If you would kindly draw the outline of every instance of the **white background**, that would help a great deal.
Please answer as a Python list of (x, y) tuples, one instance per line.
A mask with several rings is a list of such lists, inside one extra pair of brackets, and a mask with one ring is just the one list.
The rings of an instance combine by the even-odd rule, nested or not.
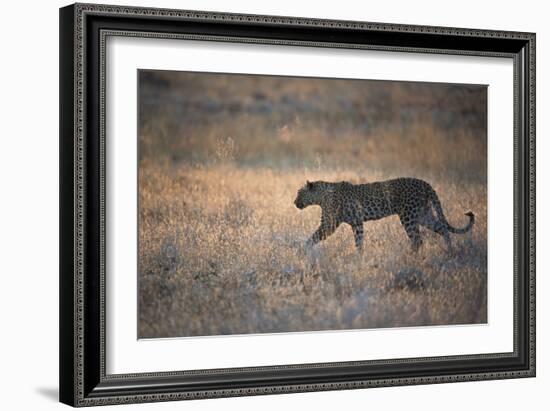
[[(513, 351), (513, 224), (513, 87), (513, 60), (463, 56), (444, 56), (360, 50), (338, 50), (321, 48), (293, 47), (116, 37), (107, 39), (106, 135), (107, 147), (107, 195), (106, 213), (108, 218), (106, 259), (107, 349), (107, 373), (132, 373), (190, 369), (236, 367), (435, 356)], [(237, 72), (265, 74), (360, 78), (484, 84), (488, 85), (488, 182), (489, 247), (488, 264), (488, 324), (459, 326), (423, 327), (231, 336), (218, 336), (214, 338), (178, 338), (154, 340), (137, 340), (137, 168), (137, 68), (202, 71)]]
[[(2, 43), (1, 87), (2, 121), (0, 144), (0, 184), (2, 195), (0, 214), (1, 268), (0, 309), (2, 337), (0, 344), (1, 383), (0, 406), (4, 409), (51, 409), (65, 407), (57, 403), (58, 291), (58, 7), (66, 4), (60, 1), (29, 1), (17, 4), (13, 2), (3, 6)], [(542, 114), (550, 112), (548, 78), (544, 74), (550, 72), (550, 34), (543, 2), (466, 1), (444, 4), (438, 1), (359, 2), (342, 0), (323, 4), (281, 0), (267, 3), (233, 0), (228, 4), (222, 0), (178, 1), (159, 0), (120, 2), (113, 0), (112, 3), (167, 7), (389, 22), (530, 31), (537, 32), (537, 78), (538, 190), (538, 268), (537, 287), (538, 377), (533, 379), (498, 381), (299, 394), (128, 406), (119, 409), (220, 409), (273, 409), (306, 407), (326, 410), (344, 407), (363, 407), (389, 409), (456, 410), (489, 408), (502, 410), (523, 408), (527, 405), (532, 409), (547, 409), (547, 389), (550, 385), (548, 345), (550, 303), (545, 298), (549, 285), (547, 274), (550, 267), (550, 258), (548, 254), (550, 221), (543, 213), (550, 197), (545, 181), (550, 177), (550, 163), (543, 157), (550, 149), (547, 137), (550, 123)]]

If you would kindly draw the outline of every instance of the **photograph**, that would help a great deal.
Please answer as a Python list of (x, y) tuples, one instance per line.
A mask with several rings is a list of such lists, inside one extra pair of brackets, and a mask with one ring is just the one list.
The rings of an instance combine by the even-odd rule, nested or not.
[[(50, 259), (59, 266), (57, 290), (34, 287), (40, 294), (59, 296), (57, 322), (37, 334), (56, 332), (47, 351), (57, 350), (54, 384), (41, 384), (36, 396), (50, 396), (57, 386), (59, 402), (75, 407), (143, 404), (205, 399), (239, 403), (242, 396), (256, 408), (268, 397), (268, 407), (280, 409), (282, 402), (314, 401), (313, 408), (332, 408), (348, 401), (397, 407), (414, 402), (395, 392), (419, 393), (423, 410), (444, 404), (460, 409), (497, 398), (501, 408), (517, 409), (546, 383), (537, 375), (536, 278), (536, 149), (536, 60), (543, 57), (536, 39), (545, 29), (541, 12), (529, 20), (530, 7), (515, 8), (513, 14), (465, 8), (437, 14), (438, 7), (389, 7), (372, 3), (367, 9), (342, 5), (330, 11), (303, 5), (296, 9), (213, 6), (201, 10), (172, 3), (158, 6), (60, 3), (56, 31), (59, 61), (51, 67), (57, 80), (41, 82), (59, 90), (37, 94), (59, 97), (58, 115), (52, 115), (53, 104), (42, 104), (35, 126), (50, 121), (60, 135), (54, 151), (34, 150), (59, 169), (57, 182), (28, 185), (56, 196), (57, 220), (32, 211), (25, 214), (60, 224), (48, 232), (59, 233), (58, 252), (45, 248), (45, 258), (18, 258), (17, 263)], [(36, 201), (16, 201), (18, 208), (36, 208)], [(48, 325), (30, 318), (18, 323)], [(35, 180), (45, 174), (28, 170)], [(21, 232), (21, 219), (11, 219)]]
[(138, 74), (138, 339), (185, 337), (488, 324), (487, 161), (487, 85), (264, 75), (139, 69)]

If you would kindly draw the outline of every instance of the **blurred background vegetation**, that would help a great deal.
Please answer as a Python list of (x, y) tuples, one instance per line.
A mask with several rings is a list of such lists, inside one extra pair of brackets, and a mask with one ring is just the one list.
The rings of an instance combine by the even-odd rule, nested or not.
[[(487, 93), (485, 85), (468, 85), (153, 71), (139, 72), (139, 338), (164, 337), (483, 323), (487, 321)], [(454, 254), (446, 254), (440, 237), (424, 230), (424, 245), (418, 254), (411, 254), (408, 240), (396, 216), (365, 224), (365, 253), (357, 256), (351, 231), (345, 224), (313, 250), (304, 250), (304, 243), (321, 221), (319, 206), (297, 211), (292, 202), (306, 179), (363, 183), (403, 176), (417, 177), (428, 181), (438, 193), (448, 220), (455, 225), (464, 225), (466, 210), (473, 210), (477, 221), (470, 235), (453, 236)]]
[[(202, 164), (210, 160), (221, 140), (233, 140), (237, 145), (232, 153), (235, 163), (245, 166), (300, 167), (317, 167), (321, 161), (324, 167), (354, 166), (376, 168), (392, 167), (396, 173), (426, 171), (431, 173), (454, 172), (462, 178), (486, 180), (487, 130), (487, 95), (485, 86), (471, 85), (332, 79), (156, 71), (141, 71), (139, 84), (140, 120), (140, 159), (178, 163)], [(408, 156), (395, 157), (404, 149), (408, 151)]]

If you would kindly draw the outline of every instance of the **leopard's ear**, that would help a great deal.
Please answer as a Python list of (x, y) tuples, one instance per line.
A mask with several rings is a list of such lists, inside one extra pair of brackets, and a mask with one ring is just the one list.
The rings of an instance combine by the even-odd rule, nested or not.
[(309, 189), (313, 188), (313, 183), (308, 180), (306, 182), (306, 187)]

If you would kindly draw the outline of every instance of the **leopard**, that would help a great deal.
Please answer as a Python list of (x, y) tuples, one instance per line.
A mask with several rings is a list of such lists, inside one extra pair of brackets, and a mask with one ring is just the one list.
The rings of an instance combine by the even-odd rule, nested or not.
[(311, 247), (333, 234), (340, 225), (347, 224), (353, 229), (356, 251), (363, 252), (364, 223), (392, 216), (397, 215), (404, 230), (410, 241), (412, 251), (417, 252), (423, 244), (420, 227), (424, 227), (440, 235), (444, 240), (447, 251), (452, 252), (452, 243), (450, 234), (465, 234), (471, 230), (475, 221), (475, 214), (470, 210), (464, 214), (470, 218), (464, 227), (457, 228), (451, 225), (445, 217), (441, 203), (436, 192), (428, 182), (414, 177), (401, 177), (383, 181), (355, 184), (345, 181), (336, 182), (318, 181), (306, 181), (305, 185), (298, 190), (294, 205), (300, 210), (316, 205), (321, 207), (321, 222), (317, 229), (306, 242), (306, 247)]

